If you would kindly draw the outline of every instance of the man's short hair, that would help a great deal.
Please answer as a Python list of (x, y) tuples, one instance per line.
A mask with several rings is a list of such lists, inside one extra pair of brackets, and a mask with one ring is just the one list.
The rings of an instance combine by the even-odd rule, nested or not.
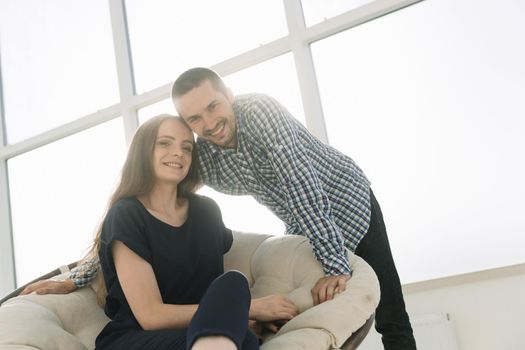
[(214, 89), (222, 93), (226, 96), (228, 95), (228, 90), (221, 77), (214, 71), (208, 68), (200, 67), (195, 67), (184, 72), (176, 79), (172, 87), (171, 96), (173, 100), (184, 95), (193, 89), (199, 86), (206, 81), (210, 81)]

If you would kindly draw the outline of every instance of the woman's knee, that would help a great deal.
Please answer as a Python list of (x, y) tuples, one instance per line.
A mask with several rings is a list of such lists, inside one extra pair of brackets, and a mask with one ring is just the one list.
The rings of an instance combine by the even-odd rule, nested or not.
[(223, 283), (227, 283), (227, 284), (237, 288), (249, 290), (249, 286), (248, 281), (246, 277), (242, 272), (235, 270), (231, 270), (226, 272), (217, 279), (221, 280)]

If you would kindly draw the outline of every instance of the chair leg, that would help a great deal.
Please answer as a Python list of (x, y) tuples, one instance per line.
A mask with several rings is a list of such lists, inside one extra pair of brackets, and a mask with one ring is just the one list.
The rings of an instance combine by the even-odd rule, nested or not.
[(358, 348), (358, 347), (367, 335), (372, 326), (374, 322), (375, 314), (372, 314), (363, 326), (362, 326), (348, 338), (340, 348), (342, 350), (353, 350)]

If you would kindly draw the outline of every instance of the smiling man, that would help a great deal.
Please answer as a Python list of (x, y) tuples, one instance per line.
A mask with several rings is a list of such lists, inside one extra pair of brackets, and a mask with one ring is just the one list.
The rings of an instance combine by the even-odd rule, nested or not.
[(399, 349), (408, 350), (416, 348), (411, 326), (406, 312), (399, 279), (391, 253), (381, 211), (365, 175), (352, 159), (318, 140), (283, 107), (271, 97), (260, 94), (234, 96), (217, 74), (210, 69), (197, 67), (186, 71), (177, 78), (172, 89), (172, 99), (179, 114), (198, 136), (198, 149), (204, 183), (221, 192), (234, 195), (250, 195), (274, 212), (285, 223), (287, 234), (305, 235), (309, 240), (316, 256), (323, 266), (326, 276), (318, 281), (312, 290), (315, 305), (332, 299), (336, 293), (343, 291), (352, 272), (347, 259), (348, 250), (357, 254), (367, 261), (378, 275), (382, 297), (376, 313), (376, 329), (382, 334), (385, 349)]
[(198, 135), (208, 141), (222, 148), (236, 148), (236, 120), (233, 109), (234, 98), (230, 90), (223, 85), (222, 91), (217, 91), (210, 80), (206, 80), (201, 83), (199, 87), (190, 90), (185, 94), (176, 100), (176, 108), (178, 112), (187, 115), (184, 119), (188, 125), (191, 125), (193, 131)]

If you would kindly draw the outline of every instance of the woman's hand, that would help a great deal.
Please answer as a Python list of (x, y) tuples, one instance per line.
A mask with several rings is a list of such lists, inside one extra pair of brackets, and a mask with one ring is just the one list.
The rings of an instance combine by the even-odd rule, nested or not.
[(298, 308), (292, 301), (285, 297), (280, 295), (271, 295), (261, 298), (253, 299), (251, 303), (250, 311), (249, 315), (250, 319), (260, 321), (262, 322), (280, 320), (290, 320), (298, 314)]

